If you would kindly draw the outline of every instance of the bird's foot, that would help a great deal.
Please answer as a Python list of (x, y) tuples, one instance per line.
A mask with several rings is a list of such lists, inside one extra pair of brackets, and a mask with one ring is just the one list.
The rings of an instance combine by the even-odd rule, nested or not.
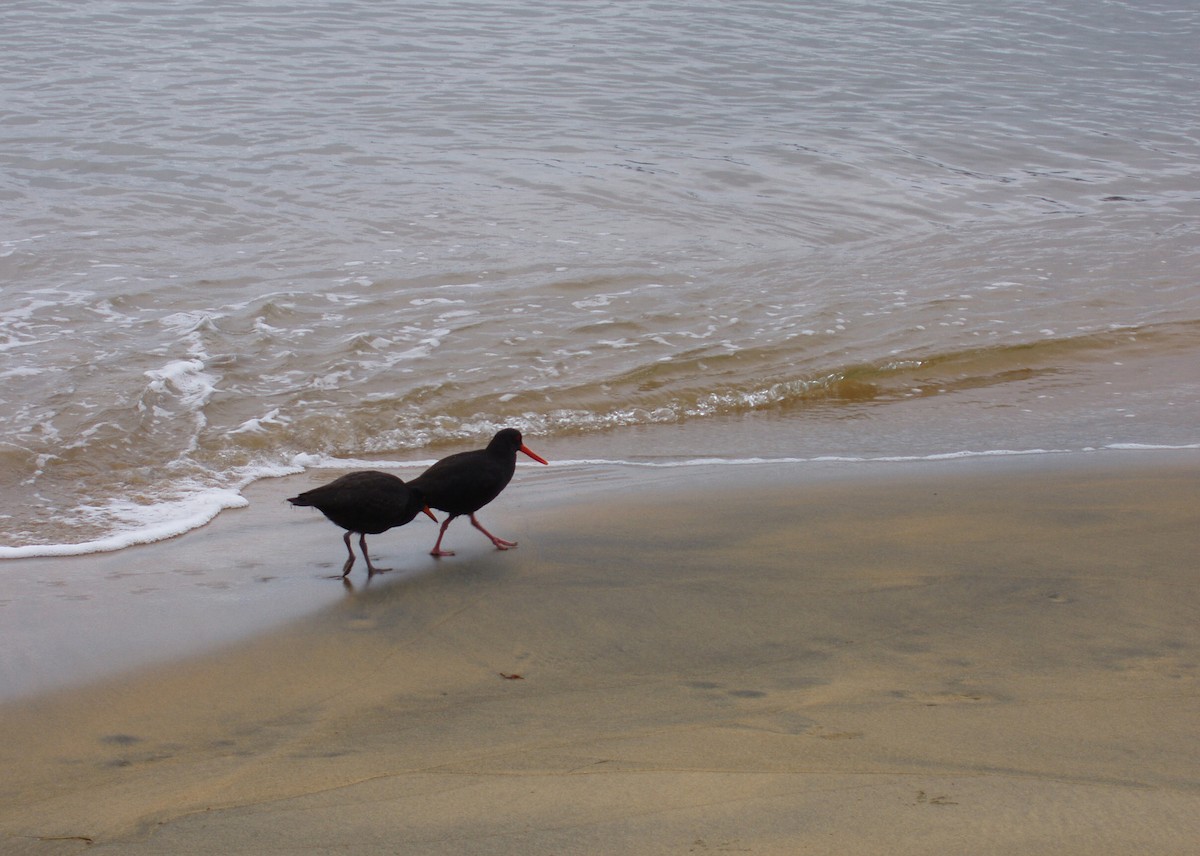
[(440, 549), (431, 550), (430, 555), (436, 558), (443, 557), (454, 556), (456, 552), (449, 550), (444, 550)]
[(470, 517), (471, 524), (488, 538), (494, 545), (497, 549), (506, 550), (517, 546), (517, 542), (502, 539), (489, 532), (478, 520), (473, 513)]

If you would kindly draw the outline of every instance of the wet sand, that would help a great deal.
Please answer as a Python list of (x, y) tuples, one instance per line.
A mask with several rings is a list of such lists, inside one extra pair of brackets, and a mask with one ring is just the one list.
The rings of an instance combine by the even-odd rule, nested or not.
[[(114, 600), (108, 652), (124, 651), (140, 613), (163, 636), (182, 609), (179, 627), (222, 623), (221, 609), (236, 613), (222, 645), (217, 634), (180, 655), (90, 683), (18, 698), (1, 708), (0, 850), (7, 854), (372, 853), (468, 854), (669, 853), (1109, 854), (1191, 852), (1200, 842), (1200, 520), (1200, 455), (1194, 452), (1103, 453), (885, 465), (719, 467), (673, 470), (587, 469), (537, 479), (526, 470), (483, 519), (495, 532), (521, 540), (520, 549), (497, 553), (464, 521), (449, 530), (455, 559), (430, 560), (433, 524), (372, 538), (373, 554), (399, 569), (365, 584), (360, 561), (350, 591), (326, 577), (343, 561), (338, 531), (324, 521), (283, 509), (282, 497), (322, 476), (258, 484), (249, 507), (188, 536), (123, 555), (128, 574), (168, 573), (186, 565), (228, 580), (230, 599), (183, 607), (164, 581), (159, 601)], [(246, 633), (244, 576), (285, 605), (265, 612), (266, 634)], [(263, 551), (264, 530), (278, 537), (278, 550)]]

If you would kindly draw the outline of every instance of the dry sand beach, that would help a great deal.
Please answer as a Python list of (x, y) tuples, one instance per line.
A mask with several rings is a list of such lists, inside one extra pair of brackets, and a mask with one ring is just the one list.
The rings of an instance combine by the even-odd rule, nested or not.
[[(1114, 452), (901, 464), (583, 469), (547, 476), (535, 492), (522, 474), (484, 519), (522, 542), (519, 550), (497, 553), (463, 521), (450, 529), (459, 557), (437, 562), (426, 556), (436, 530), (415, 524), (372, 540), (373, 553), (398, 571), (365, 582), (360, 562), (349, 589), (323, 577), (343, 561), (339, 532), (317, 516), (290, 512), (281, 499), (312, 481), (301, 476), (254, 485), (251, 506), (181, 538), (124, 553), (129, 570), (205, 563), (274, 583), (298, 616), (216, 647), (8, 702), (3, 708), (0, 850), (7, 854), (243, 854), (286, 853), (433, 854), (751, 853), (760, 854), (1182, 854), (1200, 848), (1200, 598), (1197, 575), (1200, 456), (1193, 452)], [(179, 604), (166, 597), (147, 606), (166, 627)], [(118, 637), (140, 618), (127, 604), (108, 632)], [(209, 601), (209, 619), (220, 626), (223, 604)]]

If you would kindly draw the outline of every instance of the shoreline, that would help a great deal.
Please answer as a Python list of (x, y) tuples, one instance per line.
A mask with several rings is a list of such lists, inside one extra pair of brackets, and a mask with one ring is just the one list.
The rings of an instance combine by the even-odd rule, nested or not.
[[(316, 512), (288, 507), (284, 497), (330, 480), (343, 471), (379, 467), (409, 480), (425, 467), (419, 463), (357, 461), (256, 480), (243, 489), (244, 505), (227, 509), (205, 525), (173, 537), (116, 550), (76, 555), (8, 559), (1, 563), (6, 589), (0, 600), (6, 624), (0, 658), (0, 703), (106, 679), (160, 662), (203, 655), (329, 608), (331, 577), (337, 577), (345, 557), (340, 530)], [(914, 458), (822, 458), (760, 461), (699, 459), (663, 463), (572, 461), (546, 469), (520, 463), (512, 486), (484, 514), (502, 519), (634, 490), (669, 489), (689, 481), (753, 484), (755, 479), (795, 481), (801, 486), (849, 479), (886, 480), (924, 472), (950, 475), (996, 465), (1006, 472), (1096, 466), (1137, 467), (1200, 460), (1200, 449), (1135, 447), (1064, 452), (1041, 450), (960, 453)], [(425, 541), (435, 529), (421, 520), (369, 539), (373, 556), (382, 555), (393, 570), (374, 583), (436, 572), (446, 564), (428, 556)], [(448, 536), (477, 556), (491, 550), (464, 533), (468, 525), (460, 520)], [(360, 555), (348, 580), (352, 587), (366, 582)], [(212, 563), (213, 554), (230, 557), (227, 563)]]
[[(0, 836), (19, 853), (261, 852), (263, 841), (320, 852), (527, 853), (680, 852), (738, 848), (764, 853), (971, 850), (982, 852), (1112, 853), (1177, 848), (1200, 839), (1200, 686), (1195, 511), (1200, 505), (1200, 455), (1187, 451), (1003, 458), (891, 464), (671, 468), (646, 475), (601, 468), (519, 475), (484, 520), (522, 546), (501, 554), (462, 521), (450, 529), (455, 559), (428, 558), (435, 527), (408, 527), (371, 539), (372, 553), (399, 570), (365, 584), (360, 560), (349, 591), (320, 576), (343, 561), (340, 529), (280, 505), (302, 476), (256, 485), (250, 506), (181, 539), (129, 550), (125, 572), (149, 579), (164, 554), (194, 563), (204, 604), (191, 617), (200, 622), (233, 609), (256, 584), (262, 592), (240, 606), (269, 624), (260, 632), (211, 639), (130, 670), (8, 702)], [(217, 564), (228, 573), (272, 578), (218, 588)], [(144, 616), (170, 599), (155, 602), (128, 595)], [(265, 532), (287, 550), (263, 547)]]

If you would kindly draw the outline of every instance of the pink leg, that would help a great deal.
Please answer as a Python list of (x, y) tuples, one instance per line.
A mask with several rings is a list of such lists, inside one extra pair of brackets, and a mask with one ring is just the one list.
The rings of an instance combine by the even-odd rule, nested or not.
[(438, 538), (430, 555), (435, 557), (448, 556), (452, 556), (456, 554), (452, 551), (442, 550), (440, 546), (447, 528), (454, 517), (450, 516), (441, 525)]
[(344, 541), (348, 550), (349, 556), (343, 567), (342, 577), (345, 578), (349, 573), (355, 561), (354, 553), (350, 541), (352, 534), (349, 530), (344, 535)]
[(517, 542), (509, 541), (499, 538), (488, 531), (477, 519), (474, 514), (470, 514), (470, 518), (472, 525), (488, 537), (497, 548), (503, 550), (518, 546)]
[(368, 570), (368, 575), (371, 576), (377, 573), (383, 573), (391, 569), (385, 568), (378, 568), (372, 565), (369, 555), (364, 532), (360, 536), (360, 545), (363, 556), (367, 564)]

